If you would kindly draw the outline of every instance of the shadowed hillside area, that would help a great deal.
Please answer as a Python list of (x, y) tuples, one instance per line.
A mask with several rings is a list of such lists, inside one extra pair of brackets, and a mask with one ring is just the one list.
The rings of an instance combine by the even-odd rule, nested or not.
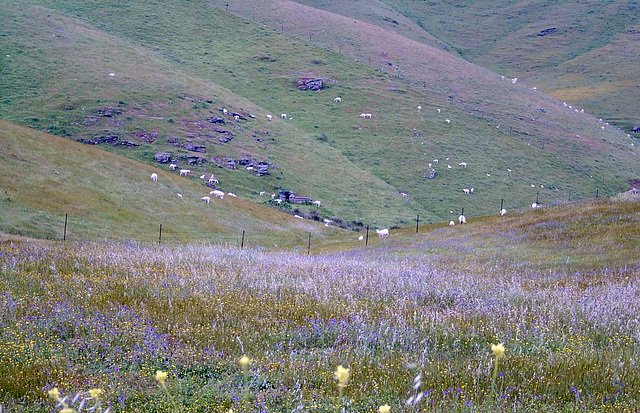
[[(533, 202), (546, 204), (614, 195), (628, 189), (638, 176), (635, 139), (601, 120), (531, 88), (461, 59), (448, 45), (381, 2), (373, 4), (362, 20), (288, 1), (258, 2), (195, 2), (188, 8), (178, 1), (105, 4), (94, 1), (39, 1), (2, 3), (0, 118), (142, 162), (176, 176), (180, 169), (190, 169), (188, 179), (205, 191), (206, 180), (213, 177), (219, 190), (236, 193), (239, 199), (322, 222), (326, 219), (346, 228), (411, 226), (418, 214), (424, 224), (447, 222), (463, 209), (468, 218), (498, 213), (501, 202), (510, 210), (528, 209)], [(280, 193), (297, 195), (303, 203), (276, 202)]]

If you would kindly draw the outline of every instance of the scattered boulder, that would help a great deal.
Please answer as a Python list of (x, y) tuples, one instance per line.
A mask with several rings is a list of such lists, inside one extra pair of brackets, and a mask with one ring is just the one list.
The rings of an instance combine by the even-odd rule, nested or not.
[(185, 155), (180, 157), (180, 159), (184, 159), (187, 164), (191, 166), (196, 166), (200, 167), (206, 164), (208, 159), (197, 156), (191, 155)]
[(191, 142), (187, 142), (187, 143), (181, 145), (185, 149), (193, 152), (206, 153), (206, 146), (202, 145), (196, 145)]
[(248, 119), (243, 115), (241, 114), (236, 112), (232, 112), (231, 115), (235, 118), (237, 118), (237, 120), (241, 120), (245, 121)]
[(302, 91), (307, 90), (318, 91), (323, 90), (324, 85), (322, 79), (318, 78), (300, 78), (296, 83), (298, 89)]
[(136, 147), (141, 145), (139, 144), (134, 142), (123, 140), (121, 143), (121, 145), (126, 146), (130, 148)]
[(115, 109), (115, 108), (111, 106), (107, 106), (105, 107), (99, 108), (95, 111), (99, 117), (112, 117), (115, 115), (119, 115), (123, 113), (124, 111), (119, 109)]
[(269, 164), (266, 162), (259, 162), (255, 168), (257, 177), (258, 176), (262, 176), (269, 175), (268, 168), (269, 170)]
[(543, 30), (536, 35), (539, 36), (541, 36), (540, 37), (553, 34), (554, 33), (557, 31), (557, 28), (553, 27), (554, 28), (550, 28)]
[(211, 116), (206, 117), (207, 121), (213, 124), (224, 124), (225, 122), (223, 118), (219, 117)]
[(89, 144), (96, 145), (104, 143), (107, 144), (115, 145), (119, 142), (119, 137), (115, 135), (109, 135), (105, 136), (97, 136), (92, 139), (85, 138), (81, 138), (77, 139), (77, 141), (85, 144)]
[(131, 134), (131, 136), (139, 140), (144, 143), (152, 143), (156, 141), (159, 134), (158, 132), (136, 131)]
[(423, 178), (434, 179), (436, 175), (436, 173), (435, 169), (431, 168), (428, 172), (423, 175), (425, 177)]
[(165, 164), (170, 162), (171, 160), (171, 154), (166, 152), (155, 153), (155, 159), (157, 162)]

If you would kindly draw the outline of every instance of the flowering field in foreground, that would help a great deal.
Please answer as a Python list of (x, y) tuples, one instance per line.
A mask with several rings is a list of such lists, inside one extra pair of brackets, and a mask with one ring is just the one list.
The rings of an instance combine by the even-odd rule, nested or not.
[[(102, 407), (118, 412), (190, 411), (195, 412), (365, 412), (392, 411), (464, 412), (485, 411), (637, 411), (640, 400), (639, 293), (637, 265), (595, 267), (588, 270), (543, 269), (534, 261), (502, 255), (499, 259), (450, 258), (434, 252), (397, 257), (381, 249), (310, 257), (294, 254), (204, 246), (167, 247), (111, 244), (68, 244), (31, 241), (0, 243), (0, 404), (8, 411), (48, 412), (57, 410), (46, 393), (57, 387), (62, 395), (102, 388)], [(462, 240), (433, 240), (448, 251), (464, 250)], [(155, 379), (157, 371), (166, 372), (166, 393)], [(245, 371), (238, 362), (244, 354), (250, 359)], [(500, 344), (505, 353), (494, 367)]]

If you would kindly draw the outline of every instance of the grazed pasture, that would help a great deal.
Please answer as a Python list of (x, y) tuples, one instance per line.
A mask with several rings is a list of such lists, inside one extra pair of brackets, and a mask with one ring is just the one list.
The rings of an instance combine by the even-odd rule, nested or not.
[[(636, 411), (640, 392), (638, 315), (640, 308), (637, 261), (611, 263), (582, 256), (579, 263), (544, 265), (544, 243), (562, 243), (565, 235), (589, 249), (591, 241), (571, 227), (589, 221), (597, 232), (607, 226), (636, 226), (638, 206), (633, 203), (611, 204), (609, 216), (604, 205), (595, 203), (589, 217), (574, 216), (568, 225), (554, 224), (548, 240), (540, 240), (540, 226), (551, 225), (567, 208), (550, 209), (538, 215), (523, 215), (491, 231), (489, 222), (470, 224), (465, 228), (442, 228), (428, 233), (381, 241), (376, 247), (316, 256), (202, 245), (164, 247), (133, 244), (5, 241), (0, 246), (0, 403), (11, 412), (54, 410), (46, 392), (56, 386), (64, 395), (99, 387), (105, 390), (104, 403), (114, 411), (168, 412), (174, 407), (154, 378), (157, 370), (168, 372), (167, 387), (180, 411), (313, 412), (378, 412), (379, 406), (389, 404), (392, 412), (409, 411)], [(603, 251), (637, 251), (636, 233), (628, 231), (625, 246), (612, 235), (601, 247)], [(491, 343), (503, 343), (507, 354), (500, 360), (494, 395), (490, 399), (493, 362)], [(340, 393), (334, 373), (339, 364), (351, 370), (349, 381)], [(244, 354), (251, 358), (246, 383), (238, 361)], [(406, 405), (406, 399), (423, 391), (425, 395), (417, 405)], [(510, 244), (509, 248), (490, 248), (489, 240)], [(422, 375), (420, 388), (412, 390), (413, 378)], [(473, 233), (483, 228), (488, 232), (483, 240)]]

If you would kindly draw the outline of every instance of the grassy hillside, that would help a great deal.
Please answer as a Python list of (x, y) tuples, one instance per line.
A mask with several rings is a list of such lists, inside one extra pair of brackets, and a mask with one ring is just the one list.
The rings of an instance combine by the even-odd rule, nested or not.
[[(453, 6), (448, 1), (399, 1), (389, 0), (384, 3), (459, 52), (464, 58), (510, 77), (516, 77), (550, 95), (584, 108), (598, 117), (604, 118), (631, 133), (632, 128), (640, 125), (640, 112), (636, 103), (640, 95), (634, 82), (640, 75), (640, 59), (635, 51), (640, 49), (640, 28), (637, 17), (640, 13), (640, 5), (634, 1), (622, 0), (601, 2), (587, 1), (578, 2), (570, 1), (551, 2), (544, 0), (504, 1), (493, 2), (471, 1)], [(325, 8), (321, 1), (307, 1), (304, 3)]]
[[(364, 247), (337, 250), (330, 254), (307, 255), (207, 246), (146, 246), (116, 243), (66, 243), (37, 240), (0, 242), (0, 405), (12, 412), (51, 412), (55, 403), (46, 392), (57, 387), (63, 396), (82, 392), (72, 404), (77, 407), (84, 397), (89, 407), (88, 389), (103, 388), (102, 408), (126, 412), (199, 411), (223, 412), (288, 411), (336, 412), (341, 410), (374, 413), (387, 404), (393, 412), (423, 411), (636, 412), (640, 389), (638, 320), (640, 205), (636, 194), (633, 199), (592, 201), (474, 220), (465, 226), (434, 228), (417, 234), (404, 230)], [(349, 380), (340, 392), (334, 373), (339, 365), (350, 369)], [(155, 379), (157, 369), (166, 372), (168, 397)], [(502, 343), (506, 353), (496, 362), (490, 344)], [(246, 371), (237, 363), (244, 354), (251, 359)], [(406, 404), (410, 396), (423, 395), (415, 405)]]
[[(158, 241), (161, 223), (163, 243), (209, 242), (241, 245), (242, 231), (246, 231), (245, 245), (270, 247), (306, 240), (310, 231), (317, 238), (336, 233), (336, 229), (326, 228), (319, 223), (301, 220), (266, 207), (238, 198), (225, 197), (224, 201), (213, 197), (209, 206), (200, 197), (207, 196), (210, 189), (201, 184), (97, 148), (8, 123), (0, 120), (0, 187), (2, 191), (0, 215), (0, 233), (59, 240), (63, 238), (65, 214), (68, 214), (67, 239), (72, 241), (83, 240), (128, 240), (146, 243)], [(154, 172), (158, 174), (158, 182), (152, 182), (149, 175)]]
[[(562, 107), (562, 103), (456, 57), (439, 47), (427, 46), (429, 35), (416, 29), (409, 38), (380, 27), (291, 2), (230, 3), (228, 11), (221, 2), (196, 2), (186, 9), (181, 2), (164, 2), (156, 7), (147, 2), (107, 5), (97, 2), (3, 2), (1, 46), (9, 57), (2, 58), (0, 117), (76, 140), (115, 136), (140, 146), (100, 144), (101, 148), (169, 170), (153, 160), (156, 153), (166, 151), (184, 168), (191, 159), (193, 174), (214, 173), (225, 191), (233, 191), (246, 200), (268, 204), (259, 192), (275, 193), (281, 188), (322, 201), (322, 208), (298, 207), (300, 212), (375, 226), (411, 225), (417, 213), (425, 223), (446, 221), (463, 207), (469, 217), (496, 213), (503, 198), (509, 210), (526, 208), (537, 198), (544, 203), (611, 195), (624, 190), (639, 174), (632, 140), (593, 117)], [(270, 162), (270, 176), (259, 177), (241, 167), (230, 171), (223, 166), (228, 158)], [(325, 90), (317, 92), (297, 90), (296, 82), (303, 78), (324, 78)], [(315, 47), (315, 40), (331, 32), (334, 46)], [(223, 107), (246, 118), (237, 121), (220, 111)], [(187, 151), (188, 144), (204, 146), (206, 153)], [(430, 162), (436, 171), (436, 179), (426, 179)], [(209, 123), (210, 117), (222, 117), (225, 125)], [(462, 188), (474, 188), (473, 196), (463, 194)], [(372, 119), (360, 119), (362, 112), (372, 113)], [(338, 94), (344, 99), (340, 105), (332, 101)], [(225, 144), (218, 140), (222, 136), (234, 138)], [(229, 13), (244, 13), (246, 21)], [(289, 114), (286, 121), (279, 119), (280, 112)], [(459, 162), (468, 162), (469, 168), (458, 168)], [(274, 122), (267, 121), (265, 114), (274, 114)], [(357, 59), (344, 57), (350, 49)], [(285, 17), (279, 28), (274, 22)]]

